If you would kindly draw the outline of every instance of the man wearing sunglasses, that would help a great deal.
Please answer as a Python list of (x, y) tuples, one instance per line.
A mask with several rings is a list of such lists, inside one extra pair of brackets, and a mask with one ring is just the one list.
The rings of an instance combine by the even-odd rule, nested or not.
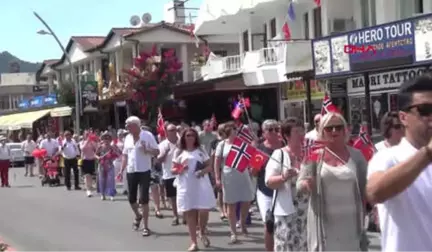
[(382, 251), (432, 251), (432, 201), (430, 197), (432, 193), (432, 76), (424, 75), (401, 85), (399, 92), (399, 117), (405, 131), (405, 137), (395, 146), (381, 150), (370, 161), (368, 169), (368, 181), (366, 191), (369, 202), (377, 204), (382, 234)]
[(315, 128), (307, 133), (305, 136), (305, 138), (313, 140), (317, 140), (317, 134), (319, 126), (320, 121), (322, 116), (321, 114), (316, 114), (314, 118), (314, 124)]

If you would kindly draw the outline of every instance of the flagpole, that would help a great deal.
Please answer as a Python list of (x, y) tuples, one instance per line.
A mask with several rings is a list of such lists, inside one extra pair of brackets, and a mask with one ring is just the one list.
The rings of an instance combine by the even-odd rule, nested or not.
[(257, 135), (255, 133), (253, 129), (252, 121), (251, 120), (249, 116), (249, 114), (247, 108), (244, 103), (244, 97), (241, 95), (239, 95), (239, 99), (241, 103), (242, 102), (244, 107), (244, 111), (248, 122), (249, 127), (251, 128), (251, 132), (253, 136), (256, 139), (254, 140), (258, 140), (259, 139)]

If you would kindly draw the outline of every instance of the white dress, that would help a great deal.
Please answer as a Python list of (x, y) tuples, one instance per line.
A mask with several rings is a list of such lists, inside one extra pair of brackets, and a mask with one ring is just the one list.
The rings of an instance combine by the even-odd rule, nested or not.
[(204, 163), (210, 159), (206, 152), (199, 149), (190, 152), (183, 150), (180, 154), (173, 158), (173, 162), (179, 163), (183, 163), (187, 161), (188, 169), (176, 177), (177, 199), (178, 212), (184, 212), (196, 209), (213, 209), (216, 205), (216, 201), (211, 183), (208, 175), (198, 178), (195, 174), (195, 168), (197, 161)]

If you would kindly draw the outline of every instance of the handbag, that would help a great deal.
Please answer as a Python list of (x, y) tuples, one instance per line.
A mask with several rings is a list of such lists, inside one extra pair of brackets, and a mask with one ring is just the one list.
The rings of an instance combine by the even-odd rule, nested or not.
[[(276, 202), (278, 195), (278, 189), (276, 189), (275, 192), (274, 199), (273, 197), (272, 205), (271, 209), (268, 209), (265, 216), (265, 222), (266, 230), (269, 234), (273, 234), (274, 233), (275, 225), (275, 220), (274, 213)], [(280, 149), (281, 153), (281, 158), (280, 162), (281, 166), (281, 170), (283, 173), (283, 168), (284, 154), (282, 150), (283, 149)]]

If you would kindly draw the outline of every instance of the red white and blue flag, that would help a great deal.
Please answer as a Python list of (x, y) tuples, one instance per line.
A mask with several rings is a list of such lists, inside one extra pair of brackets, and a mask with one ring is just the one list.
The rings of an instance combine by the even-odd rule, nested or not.
[(233, 110), (231, 114), (231, 116), (235, 119), (241, 118), (240, 117), (244, 111), (246, 109), (250, 107), (250, 102), (249, 98), (239, 98), (241, 99), (237, 102), (236, 102)]
[(322, 149), (325, 147), (324, 142), (320, 141), (317, 141), (309, 138), (305, 138), (304, 141), (302, 151), (303, 157), (303, 161), (317, 161), (318, 159), (318, 154), (317, 150)]
[(247, 126), (243, 124), (242, 125), (238, 127), (237, 136), (239, 138), (243, 141), (249, 144), (251, 144), (252, 143), (254, 139), (251, 129)]
[(324, 115), (328, 113), (340, 113), (339, 109), (333, 104), (331, 99), (330, 98), (327, 93), (326, 93), (323, 100), (321, 112), (321, 115)]
[(367, 161), (369, 161), (373, 156), (376, 151), (375, 147), (370, 136), (368, 132), (367, 125), (362, 125), (360, 129), (358, 137), (353, 141), (353, 147), (361, 151)]
[(241, 172), (243, 172), (249, 167), (251, 158), (253, 157), (256, 151), (256, 148), (240, 139), (239, 137), (236, 137), (233, 142), (232, 145), (225, 162), (225, 165), (234, 169), (236, 169)]

